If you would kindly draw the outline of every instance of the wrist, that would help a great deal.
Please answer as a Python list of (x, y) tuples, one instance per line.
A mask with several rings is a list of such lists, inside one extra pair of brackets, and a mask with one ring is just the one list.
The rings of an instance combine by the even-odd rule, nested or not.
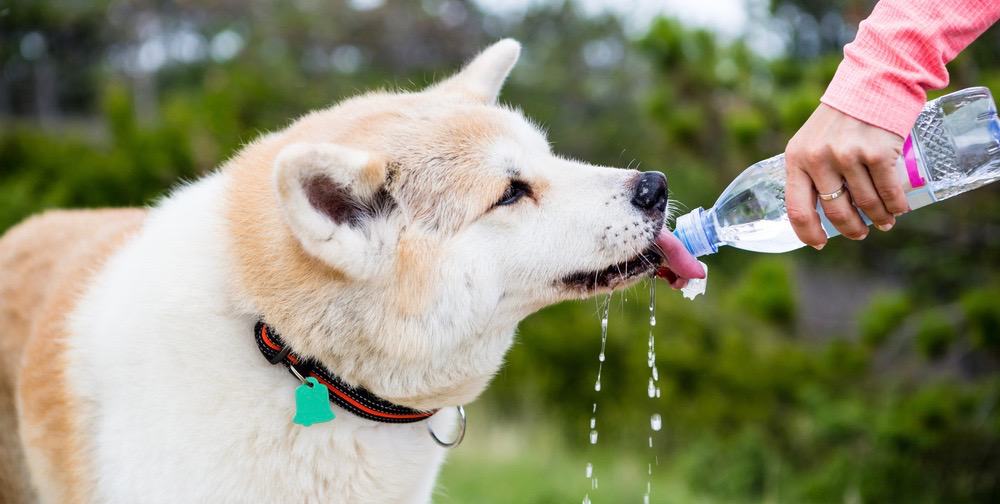
[[(891, 86), (877, 85), (870, 82), (851, 85), (843, 81), (835, 80), (820, 99), (821, 103), (857, 120), (904, 138), (908, 136), (917, 117), (925, 104), (925, 96), (914, 96), (902, 89), (892, 89)], [(869, 85), (865, 92), (856, 91), (862, 85)]]

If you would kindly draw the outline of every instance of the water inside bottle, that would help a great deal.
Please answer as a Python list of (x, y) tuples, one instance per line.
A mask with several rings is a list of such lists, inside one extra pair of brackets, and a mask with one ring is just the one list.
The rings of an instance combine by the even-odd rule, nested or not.
[(737, 246), (742, 249), (759, 252), (782, 252), (801, 247), (803, 243), (795, 236), (788, 219), (785, 204), (785, 167), (783, 154), (756, 163), (733, 182), (724, 192), (709, 218), (715, 220), (718, 241), (723, 244)]
[(758, 252), (773, 253), (779, 253), (801, 247), (803, 243), (797, 238), (786, 214), (782, 214), (779, 218), (767, 220), (763, 219), (739, 224), (734, 224), (718, 229), (718, 237), (721, 242), (728, 245), (738, 245), (741, 249)]

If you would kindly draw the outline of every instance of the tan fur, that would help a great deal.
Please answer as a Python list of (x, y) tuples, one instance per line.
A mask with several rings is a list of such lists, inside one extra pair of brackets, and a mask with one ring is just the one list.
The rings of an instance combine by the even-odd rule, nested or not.
[(281, 295), (282, 289), (272, 286), (296, 285), (301, 292), (321, 293), (328, 284), (345, 281), (344, 275), (326, 266), (303, 250), (284, 223), (271, 188), (271, 165), (282, 145), (272, 135), (248, 147), (229, 164), (232, 168), (232, 186), (227, 205), (227, 216), (234, 242), (233, 251), (237, 260), (236, 269), (244, 289), (249, 292), (257, 309), (266, 306), (270, 324), (284, 324), (284, 331), (306, 330), (305, 325), (298, 324), (295, 299)]
[(430, 300), (428, 296), (423, 294), (430, 291), (430, 284), (433, 272), (429, 258), (435, 257), (438, 253), (436, 243), (423, 239), (403, 236), (398, 246), (395, 269), (398, 280), (391, 293), (394, 305), (399, 312), (408, 315), (415, 315), (421, 312)]
[[(503, 192), (506, 180), (486, 181), (474, 170), (484, 144), (499, 134), (493, 108), (467, 105), (445, 120), (403, 121), (421, 114), (425, 108), (415, 95), (383, 95), (380, 100), (365, 100), (373, 95), (365, 95), (303, 117), (284, 131), (273, 133), (246, 147), (224, 167), (232, 176), (226, 216), (230, 226), (238, 276), (257, 312), (268, 314), (268, 322), (285, 335), (308, 335), (315, 329), (303, 300), (326, 300), (348, 281), (346, 276), (307, 254), (283, 222), (272, 181), (274, 160), (283, 147), (298, 142), (329, 142), (366, 151), (373, 157), (364, 170), (362, 181), (376, 187), (384, 182), (391, 166), (394, 172), (390, 190), (409, 183), (406, 193), (420, 198), (406, 203), (415, 220), (438, 223), (444, 226), (460, 226), (484, 212)], [(400, 313), (416, 313), (427, 299), (429, 271), (435, 252), (418, 230), (409, 229), (401, 238), (396, 270), (400, 273), (394, 288)], [(434, 162), (432, 155), (462, 160), (470, 169), (433, 171), (411, 169)], [(294, 341), (300, 350), (336, 363), (336, 357), (308, 341)], [(410, 145), (423, 145), (426, 151), (414, 151)]]
[(378, 187), (386, 179), (387, 171), (387, 160), (381, 155), (377, 153), (373, 153), (371, 159), (365, 167), (361, 175), (361, 182), (371, 187)]
[[(0, 346), (4, 350), (0, 385), (0, 423), (16, 427), (0, 429), (0, 486), (0, 503), (30, 502), (32, 498), (27, 485), (27, 472), (23, 464), (26, 459), (33, 472), (42, 471), (58, 487), (38, 489), (43, 496), (55, 497), (54, 502), (73, 503), (85, 501), (88, 472), (80, 428), (74, 422), (81, 417), (74, 399), (66, 393), (64, 352), (65, 316), (70, 313), (87, 281), (98, 268), (142, 223), (146, 211), (138, 209), (47, 212), (9, 230), (0, 240)], [(25, 458), (17, 441), (18, 422), (23, 442), (31, 449)], [(14, 417), (13, 390), (17, 395), (20, 418)]]

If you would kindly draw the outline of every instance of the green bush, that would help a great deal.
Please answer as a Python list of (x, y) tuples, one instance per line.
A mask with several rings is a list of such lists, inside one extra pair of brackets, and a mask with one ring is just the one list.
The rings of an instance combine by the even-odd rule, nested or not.
[(972, 341), (975, 346), (991, 352), (995, 355), (1000, 355), (1000, 290), (994, 289), (981, 289), (968, 292), (964, 294), (960, 302), (965, 315), (967, 324)]
[(878, 347), (889, 337), (912, 312), (911, 301), (904, 293), (894, 292), (892, 293), (885, 293), (874, 296), (859, 318), (859, 329), (861, 340), (871, 347)]
[(946, 313), (939, 310), (930, 310), (920, 316), (915, 339), (917, 346), (922, 355), (929, 359), (935, 360), (940, 358), (947, 352), (949, 347), (956, 337), (954, 323)]
[(731, 302), (734, 309), (738, 312), (751, 314), (763, 321), (790, 329), (794, 325), (797, 306), (792, 278), (787, 263), (778, 259), (760, 258), (752, 262), (732, 292)]

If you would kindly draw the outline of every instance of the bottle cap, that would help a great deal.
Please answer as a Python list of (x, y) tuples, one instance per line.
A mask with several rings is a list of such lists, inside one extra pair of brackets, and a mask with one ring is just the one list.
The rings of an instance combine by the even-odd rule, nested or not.
[(688, 213), (677, 218), (675, 227), (674, 234), (693, 256), (698, 257), (714, 253), (718, 251), (717, 245), (713, 243), (704, 227), (703, 208), (700, 207)]

